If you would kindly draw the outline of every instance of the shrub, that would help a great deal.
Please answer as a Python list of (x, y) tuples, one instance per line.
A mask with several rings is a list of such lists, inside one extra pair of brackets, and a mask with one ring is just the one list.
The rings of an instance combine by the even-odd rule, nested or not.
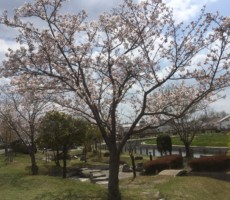
[(171, 155), (169, 156), (165, 156), (158, 158), (158, 159), (146, 162), (143, 167), (144, 167), (145, 171), (147, 174), (152, 173), (158, 173), (163, 170), (166, 169), (177, 169), (183, 167), (183, 157), (179, 155)]
[(161, 154), (162, 155), (163, 153), (166, 154), (167, 150), (171, 156), (172, 149), (172, 145), (171, 138), (169, 135), (159, 135), (156, 140), (157, 144), (157, 149)]
[(136, 170), (136, 171), (141, 172), (142, 172), (143, 168), (143, 163), (137, 163)]
[(169, 163), (167, 161), (163, 160), (161, 160), (157, 159), (157, 160), (148, 161), (147, 163), (144, 163), (144, 167), (143, 165), (145, 172), (145, 173), (150, 174), (148, 173), (152, 173), (154, 174), (161, 171), (165, 169), (168, 169), (169, 167)]
[[(55, 159), (59, 158), (57, 159), (62, 160), (64, 155), (62, 151), (60, 154), (59, 152), (58, 158), (55, 154)], [(67, 160), (71, 160), (71, 157), (68, 153), (66, 157)]]
[(120, 160), (119, 163), (121, 165), (127, 164), (127, 162), (122, 160)]
[(0, 144), (0, 149), (5, 149), (5, 144)]
[(11, 146), (12, 150), (15, 152), (26, 154), (30, 153), (28, 151), (28, 150), (27, 146), (20, 140), (16, 140), (12, 142), (10, 146)]
[(135, 156), (135, 160), (143, 160), (143, 157), (141, 156)]
[(170, 156), (165, 156), (161, 157), (161, 159), (168, 160), (169, 160), (170, 164), (170, 168), (173, 169), (178, 169), (183, 167), (183, 157), (179, 155), (168, 155)]
[(210, 156), (198, 158), (193, 159), (187, 164), (191, 167), (192, 171), (221, 171), (229, 168), (230, 166), (230, 157), (223, 155), (219, 155), (221, 156)]
[(103, 156), (105, 157), (109, 157), (110, 155), (110, 153), (109, 152), (105, 152)]

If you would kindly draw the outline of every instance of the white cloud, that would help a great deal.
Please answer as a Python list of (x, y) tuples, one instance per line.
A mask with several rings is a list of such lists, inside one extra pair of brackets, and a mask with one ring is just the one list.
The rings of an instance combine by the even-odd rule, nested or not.
[(185, 21), (189, 20), (197, 16), (204, 5), (210, 3), (217, 1), (218, 0), (165, 0), (165, 2), (169, 7), (173, 8), (174, 12), (174, 16), (176, 21), (178, 22)]
[(0, 51), (0, 64), (5, 58), (5, 53), (7, 53), (9, 48), (15, 50), (19, 48), (19, 44), (14, 41), (2, 39), (0, 37), (0, 48), (1, 46)]
[(10, 41), (2, 39), (0, 39), (0, 44), (1, 48), (0, 49), (0, 53), (6, 53), (8, 50), (10, 48), (14, 50), (18, 48), (19, 48), (19, 44), (14, 41)]
[[(193, 18), (197, 16), (204, 5), (211, 6), (209, 5), (216, 2), (219, 0), (164, 0), (162, 1), (168, 5), (166, 6), (168, 6), (173, 9), (174, 13), (174, 18), (179, 24), (179, 22), (191, 20)], [(146, 0), (137, 0), (139, 2), (144, 1)]]
[(226, 97), (222, 99), (220, 99), (215, 102), (211, 104), (210, 103), (210, 107), (214, 109), (214, 110), (218, 112), (223, 111), (224, 111), (230, 114), (230, 105), (229, 101), (230, 95), (230, 88), (227, 88), (220, 94), (225, 95), (226, 95)]
[(10, 79), (8, 78), (3, 78), (5, 77), (1, 78), (0, 79), (0, 88), (2, 86), (10, 83)]

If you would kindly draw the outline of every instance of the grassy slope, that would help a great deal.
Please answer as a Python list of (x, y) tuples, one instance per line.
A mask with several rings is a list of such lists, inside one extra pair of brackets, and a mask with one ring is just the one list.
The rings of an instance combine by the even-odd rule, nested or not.
[[(229, 138), (228, 134), (225, 134), (218, 133), (214, 134), (209, 134), (197, 135), (194, 139), (192, 143), (192, 146), (213, 146), (226, 147), (228, 146)], [(183, 144), (178, 137), (172, 137), (172, 144), (175, 145), (183, 145)], [(149, 140), (145, 142), (148, 144), (156, 144), (156, 140), (154, 139), (153, 140)]]

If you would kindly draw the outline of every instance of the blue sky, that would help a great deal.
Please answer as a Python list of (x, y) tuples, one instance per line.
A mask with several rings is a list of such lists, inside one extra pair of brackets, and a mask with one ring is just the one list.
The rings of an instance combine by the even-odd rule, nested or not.
[[(181, 21), (188, 21), (195, 17), (199, 15), (199, 12), (203, 5), (206, 5), (206, 12), (214, 12), (219, 11), (222, 15), (226, 16), (230, 16), (230, 10), (229, 12), (230, 4), (230, 0), (161, 0), (167, 3), (171, 8), (172, 6), (175, 12), (175, 16), (176, 20)], [(86, 10), (89, 16), (89, 19), (93, 19), (97, 17), (101, 12), (110, 10), (121, 2), (121, 0), (69, 0), (65, 5), (63, 9), (64, 11), (73, 13), (83, 9)], [(4, 59), (4, 55), (9, 47), (13, 49), (17, 48), (18, 46), (14, 41), (16, 34), (15, 30), (9, 29), (1, 25), (0, 26), (0, 66), (3, 59)], [(7, 10), (10, 15), (12, 14), (14, 9), (21, 5), (25, 2), (33, 2), (33, 0), (0, 0), (0, 14), (3, 10)], [(226, 89), (223, 93), (227, 95), (225, 99), (221, 99), (211, 105), (211, 109), (212, 108), (217, 111), (225, 111), (230, 113), (230, 89)], [(140, 1), (142, 0), (135, 0)]]

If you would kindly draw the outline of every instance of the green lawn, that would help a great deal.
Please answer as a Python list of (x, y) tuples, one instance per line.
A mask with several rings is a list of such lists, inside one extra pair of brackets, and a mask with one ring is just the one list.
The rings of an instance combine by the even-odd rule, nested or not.
[[(0, 155), (0, 199), (3, 200), (77, 200), (106, 200), (107, 188), (96, 184), (88, 183), (83, 183), (79, 181), (71, 179), (62, 179), (58, 177), (47, 176), (48, 170), (54, 163), (48, 163), (48, 164), (41, 160), (42, 154), (37, 154), (40, 175), (34, 176), (30, 175), (28, 155), (22, 155), (18, 154), (11, 163), (6, 164), (4, 160), (6, 158), (2, 155)], [(230, 195), (230, 186), (229, 182), (222, 181), (205, 177), (180, 177), (158, 176), (138, 176), (134, 181), (130, 178), (121, 180), (120, 184), (123, 200), (156, 200), (162, 198), (169, 200), (212, 200), (216, 199), (227, 200)], [(122, 155), (122, 159), (128, 159), (128, 155)], [(72, 160), (68, 165), (77, 165)]]
[[(212, 146), (223, 147), (227, 147), (229, 142), (230, 142), (230, 138), (229, 134), (225, 133), (212, 133), (208, 134), (202, 134), (195, 136), (195, 137), (192, 143), (192, 146)], [(172, 144), (175, 145), (183, 145), (183, 143), (181, 142), (179, 137), (175, 136), (176, 137), (172, 137)], [(156, 144), (156, 139), (151, 139), (153, 140), (147, 140), (146, 143), (149, 144)]]
[(225, 200), (229, 199), (230, 195), (230, 186), (229, 182), (222, 181), (215, 179), (204, 177), (178, 177), (170, 179), (167, 183), (158, 184), (156, 187), (160, 192), (165, 199), (176, 200)]
[(125, 180), (121, 181), (122, 190), (125, 195), (130, 197), (129, 200), (158, 200), (160, 199), (171, 200), (229, 200), (230, 192), (230, 186), (229, 182), (219, 180), (206, 177), (194, 177), (186, 176), (180, 177), (158, 176), (139, 176), (133, 181), (129, 180)]
[[(63, 180), (62, 178), (43, 175), (34, 176), (30, 175), (29, 164), (29, 160), (27, 155), (22, 155), (18, 154), (14, 159), (12, 163), (5, 164), (3, 155), (0, 155), (0, 199), (3, 200), (25, 200), (23, 199), (30, 200), (62, 200), (66, 199), (70, 200), (81, 199), (101, 199), (106, 198), (106, 189), (98, 185), (89, 183), (82, 183), (78, 181), (70, 179)], [(39, 160), (38, 161), (39, 166), (41, 174), (45, 174), (45, 169), (49, 169), (48, 164)]]

